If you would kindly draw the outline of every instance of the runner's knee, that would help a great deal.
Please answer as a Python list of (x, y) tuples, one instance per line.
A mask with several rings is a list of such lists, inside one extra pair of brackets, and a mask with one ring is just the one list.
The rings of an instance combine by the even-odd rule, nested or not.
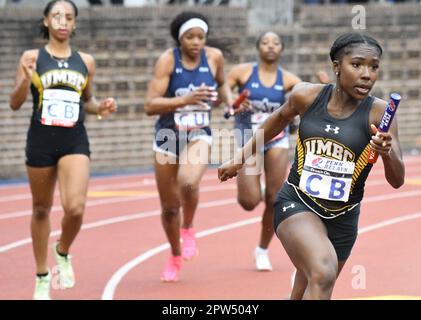
[(199, 188), (198, 184), (193, 182), (187, 181), (180, 183), (180, 189), (182, 194), (186, 196), (187, 194), (187, 196), (198, 193), (199, 189)]
[(178, 217), (180, 213), (180, 211), (179, 207), (175, 206), (171, 206), (173, 207), (163, 207), (161, 213), (164, 220), (170, 220), (174, 219)]
[(310, 273), (310, 277), (309, 281), (310, 285), (317, 286), (323, 290), (328, 290), (332, 289), (336, 281), (337, 275), (337, 264), (332, 261), (326, 261), (326, 260), (314, 266)]
[(83, 217), (85, 207), (85, 203), (82, 201), (73, 201), (69, 203), (63, 205), (64, 211), (67, 217), (80, 219), (81, 218)]
[(33, 207), (33, 218), (37, 220), (41, 220), (48, 219), (50, 211), (51, 211), (51, 205), (47, 205), (35, 204)]
[(237, 200), (240, 205), (243, 209), (247, 211), (251, 211), (255, 209), (258, 204), (260, 203), (260, 199), (258, 198), (254, 198), (242, 196), (238, 196), (238, 198)]

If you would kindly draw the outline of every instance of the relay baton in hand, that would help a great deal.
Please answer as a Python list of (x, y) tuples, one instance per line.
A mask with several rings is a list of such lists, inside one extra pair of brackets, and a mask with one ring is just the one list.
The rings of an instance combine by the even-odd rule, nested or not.
[(246, 89), (242, 91), (242, 92), (238, 97), (230, 109), (224, 113), (224, 117), (225, 119), (229, 119), (234, 113), (233, 111), (236, 109), (238, 109), (243, 101), (250, 95), (250, 91)]
[[(392, 93), (390, 96), (389, 103), (388, 103), (381, 120), (380, 124), (378, 128), (378, 131), (383, 132), (388, 132), (397, 109), (401, 99), (401, 96), (397, 93)], [(370, 148), (368, 156), (368, 163), (372, 164), (376, 163), (378, 157), (378, 153)]]

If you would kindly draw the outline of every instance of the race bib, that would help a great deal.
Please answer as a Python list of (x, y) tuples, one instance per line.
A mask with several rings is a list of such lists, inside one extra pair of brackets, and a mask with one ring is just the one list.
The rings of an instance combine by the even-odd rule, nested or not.
[(207, 109), (196, 106), (186, 106), (186, 107), (178, 109), (174, 112), (174, 120), (176, 125), (178, 129), (184, 131), (188, 131), (193, 129), (202, 128), (210, 125), (210, 107)]
[[(272, 113), (267, 113), (260, 112), (256, 113), (253, 113), (251, 116), (251, 121), (253, 134), (254, 134), (263, 122), (267, 120), (267, 119), (271, 114)], [(285, 135), (285, 130), (282, 131), (282, 132), (269, 141), (270, 142), (274, 140), (283, 138)]]
[(73, 91), (64, 90), (58, 89), (46, 89), (43, 94), (43, 99), (41, 121), (42, 124), (52, 126), (69, 127), (73, 127), (77, 122), (79, 117), (80, 101), (80, 97), (78, 93)]
[(304, 167), (302, 171), (299, 187), (305, 193), (317, 198), (329, 200), (346, 202), (348, 201), (351, 188), (352, 176), (354, 172), (355, 164), (352, 162), (336, 160), (308, 153), (306, 156)]
[(270, 113), (256, 112), (258, 113), (253, 113), (251, 116), (251, 121), (253, 133), (257, 132), (256, 131), (259, 127), (270, 115)]

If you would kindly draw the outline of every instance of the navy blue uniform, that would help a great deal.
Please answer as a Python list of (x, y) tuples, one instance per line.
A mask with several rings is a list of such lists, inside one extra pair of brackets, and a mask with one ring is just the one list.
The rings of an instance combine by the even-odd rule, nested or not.
[(61, 157), (71, 154), (84, 154), (90, 157), (89, 143), (84, 123), (85, 113), (81, 97), (88, 80), (88, 70), (79, 53), (72, 50), (71, 56), (65, 60), (52, 57), (45, 49), (40, 48), (36, 64), (36, 68), (31, 85), (31, 91), (33, 98), (33, 111), (27, 136), (26, 155), (26, 165), (34, 167), (43, 167), (56, 165)]
[[(281, 67), (278, 68), (276, 80), (273, 86), (267, 87), (263, 85), (259, 78), (258, 69), (258, 64), (254, 62), (252, 73), (247, 81), (243, 86), (238, 89), (240, 93), (247, 89), (250, 93), (248, 98), (251, 102), (252, 110), (236, 114), (235, 119), (236, 136), (237, 144), (242, 148), (252, 136), (254, 132), (261, 123), (273, 112), (285, 103), (285, 91), (283, 81), (283, 73)], [(265, 144), (264, 151), (266, 151), (274, 147), (289, 148), (289, 133), (287, 127), (281, 134)]]
[[(188, 143), (200, 139), (204, 140), (211, 144), (212, 142), (212, 135), (210, 127), (211, 113), (211, 108), (209, 104), (207, 108), (197, 105), (188, 105), (182, 108), (178, 108), (173, 112), (162, 114), (156, 122), (155, 129), (154, 151), (177, 157)], [(179, 47), (173, 49), (175, 65), (170, 79), (168, 89), (165, 97), (174, 97), (187, 95), (203, 84), (216, 90), (216, 82), (209, 66), (204, 48), (200, 56), (200, 63), (196, 68), (191, 70), (184, 68), (181, 62), (181, 51)]]

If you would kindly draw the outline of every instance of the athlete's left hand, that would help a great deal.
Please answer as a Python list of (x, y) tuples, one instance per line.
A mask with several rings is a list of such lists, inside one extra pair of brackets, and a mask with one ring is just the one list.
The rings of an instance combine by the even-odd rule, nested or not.
[(232, 159), (221, 165), (218, 169), (218, 177), (221, 182), (223, 182), (238, 175), (238, 171), (243, 167), (243, 164), (235, 163), (234, 159)]
[(392, 146), (392, 138), (391, 133), (378, 131), (375, 125), (371, 124), (371, 129), (373, 134), (371, 138), (370, 143), (371, 148), (379, 154), (382, 155), (387, 155), (390, 153)]
[(117, 111), (118, 107), (116, 101), (115, 102), (114, 98), (107, 98), (103, 100), (102, 100), (99, 106), (98, 112), (98, 116), (105, 117)]

